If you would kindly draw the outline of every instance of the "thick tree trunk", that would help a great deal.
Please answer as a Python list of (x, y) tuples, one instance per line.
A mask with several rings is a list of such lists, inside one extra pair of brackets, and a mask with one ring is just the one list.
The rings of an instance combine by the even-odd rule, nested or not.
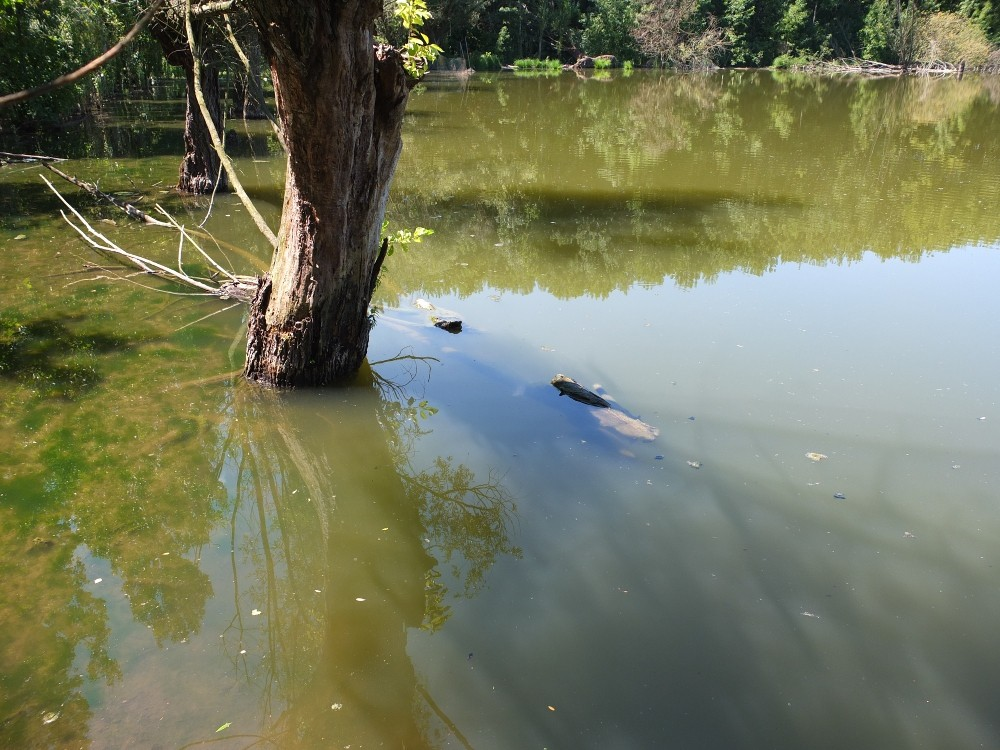
[[(169, 64), (181, 68), (184, 72), (186, 84), (186, 106), (184, 136), (185, 153), (179, 169), (178, 189), (184, 192), (203, 194), (228, 190), (228, 179), (224, 171), (220, 169), (220, 161), (194, 93), (194, 61), (186, 37), (178, 28), (183, 21), (165, 12), (153, 17), (148, 27), (153, 37), (158, 41)], [(217, 67), (205, 65), (201, 74), (202, 88), (208, 108), (219, 132), (222, 128), (219, 81), (219, 73)]]
[(324, 385), (352, 378), (366, 357), (370, 331), (369, 304), (384, 253), (379, 237), (391, 181), (402, 146), (401, 125), (409, 87), (399, 54), (388, 47), (373, 47), (372, 26), (382, 2), (347, 0), (336, 3), (320, 0), (249, 0), (249, 8), (260, 33), (263, 48), (271, 64), (277, 110), (288, 155), (285, 191), (278, 245), (268, 277), (263, 278), (250, 312), (245, 376), (251, 380), (279, 387)]

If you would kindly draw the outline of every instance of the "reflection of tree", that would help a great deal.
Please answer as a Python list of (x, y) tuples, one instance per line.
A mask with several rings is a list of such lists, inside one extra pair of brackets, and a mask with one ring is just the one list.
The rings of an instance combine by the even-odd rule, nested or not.
[[(170, 344), (122, 335), (83, 316), (36, 319), (12, 309), (0, 317), (0, 397), (5, 405), (0, 423), (0, 542), (5, 552), (0, 558), (0, 673), (0, 744), (4, 747), (87, 747), (91, 708), (86, 696), (97, 685), (118, 683), (123, 673), (113, 653), (108, 604), (103, 596), (118, 581), (136, 620), (147, 625), (159, 645), (183, 640), (200, 628), (211, 586), (193, 558), (219, 516), (213, 504), (219, 497), (205, 467), (201, 438), (210, 435), (204, 424), (179, 411), (168, 396), (148, 393), (135, 378), (166, 382), (165, 373), (175, 371)], [(124, 376), (120, 364), (135, 357), (138, 349), (149, 357), (145, 369)], [(97, 560), (108, 567), (100, 586), (89, 578), (87, 567)], [(197, 395), (185, 399), (197, 414)], [(181, 465), (186, 473), (178, 479), (175, 469)]]
[[(84, 731), (91, 710), (82, 692), (86, 680), (112, 683), (121, 677), (119, 665), (109, 657), (106, 603), (86, 590), (87, 581), (82, 566), (64, 536), (24, 538), (19, 532), (18, 518), (4, 509), (0, 514), (0, 540), (5, 552), (0, 558), (0, 641), (5, 645), (0, 652), (0, 695), (3, 699), (0, 715), (0, 743), (11, 748), (90, 746)], [(86, 665), (86, 678), (80, 674), (80, 662)]]
[[(402, 225), (429, 222), (435, 229), (434, 252), (393, 256), (382, 292), (389, 303), (395, 273), (432, 294), (469, 294), (487, 287), (525, 293), (539, 287), (559, 297), (603, 296), (636, 284), (698, 284), (735, 270), (762, 275), (782, 262), (848, 262), (872, 251), (885, 257), (915, 258), (927, 250), (1000, 237), (1000, 217), (988, 202), (968, 201), (965, 173), (992, 168), (1000, 145), (993, 136), (997, 102), (989, 97), (989, 81), (913, 79), (871, 81), (729, 70), (711, 74), (640, 74), (605, 85), (570, 78), (525, 80), (503, 79), (488, 87), (473, 84), (460, 102), (432, 90), (415, 102), (413, 115), (422, 126), (408, 133), (409, 145), (402, 158), (420, 161), (412, 170), (402, 163), (392, 219)], [(419, 183), (408, 183), (407, 175), (420, 174)]]
[(261, 690), (264, 716), (277, 715), (265, 731), (284, 746), (315, 745), (320, 740), (356, 746), (423, 747), (428, 743), (413, 706), (419, 695), (417, 679), (406, 652), (406, 629), (436, 626), (447, 614), (444, 585), (434, 566), (449, 561), (467, 593), (475, 590), (498, 555), (517, 553), (506, 537), (514, 506), (495, 474), (480, 482), (469, 468), (441, 458), (422, 470), (412, 469), (410, 450), (421, 431), (419, 415), (433, 412), (426, 404), (385, 398), (385, 382), (368, 373), (357, 386), (335, 396), (350, 401), (350, 422), (335, 424), (319, 406), (330, 393), (282, 394), (247, 388), (235, 389), (219, 451), (218, 471), (233, 496), (231, 520), (237, 612), (224, 640), (236, 669)]

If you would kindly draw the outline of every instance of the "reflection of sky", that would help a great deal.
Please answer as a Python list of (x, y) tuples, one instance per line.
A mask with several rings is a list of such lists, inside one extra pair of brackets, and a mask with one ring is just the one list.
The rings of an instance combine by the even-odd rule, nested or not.
[[(999, 684), (987, 659), (1000, 606), (995, 598), (995, 539), (1000, 530), (995, 498), (1000, 479), (1000, 357), (993, 343), (1000, 305), (993, 285), (1000, 272), (999, 247), (961, 247), (911, 263), (868, 256), (851, 265), (781, 265), (763, 277), (729, 273), (692, 289), (635, 287), (604, 300), (490, 293), (431, 301), (462, 313), (468, 333), (444, 339), (425, 396), (441, 408), (421, 449), (499, 468), (518, 501), (518, 537), (525, 559), (498, 561), (479, 596), (460, 605), (440, 634), (411, 636), (411, 653), (436, 699), (476, 747), (967, 747), (990, 742), (998, 730), (990, 707)], [(628, 443), (602, 433), (581, 405), (559, 398), (547, 381), (560, 371), (588, 385), (598, 380), (627, 408), (663, 431), (654, 444)], [(806, 452), (828, 456), (815, 463)]]

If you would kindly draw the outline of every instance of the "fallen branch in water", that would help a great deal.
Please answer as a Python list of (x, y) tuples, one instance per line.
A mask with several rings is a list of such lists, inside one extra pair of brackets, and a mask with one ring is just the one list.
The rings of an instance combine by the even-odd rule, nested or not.
[[(195, 290), (195, 294), (235, 300), (246, 303), (250, 302), (256, 293), (259, 283), (257, 277), (237, 275), (225, 270), (194, 242), (188, 233), (161, 208), (157, 207), (170, 221), (152, 220), (156, 225), (178, 230), (181, 236), (178, 251), (178, 266), (177, 270), (125, 250), (96, 229), (67, 201), (44, 175), (39, 175), (42, 179), (68, 210), (74, 219), (64, 211), (59, 211), (66, 222), (101, 256), (119, 265), (186, 286)], [(192, 276), (183, 270), (183, 250), (185, 241), (190, 243), (225, 280)]]
[(158, 226), (169, 227), (173, 225), (154, 218), (134, 206), (100, 190), (95, 184), (86, 182), (65, 173), (54, 167), (50, 163), (42, 162), (43, 166), (63, 179), (80, 188), (97, 198), (106, 200), (125, 212), (130, 218)]
[(65, 158), (54, 157), (41, 155), (14, 153), (10, 152), (0, 151), (0, 163), (27, 163), (65, 161)]
[(966, 69), (964, 63), (955, 64), (940, 60), (912, 62), (906, 65), (892, 64), (858, 58), (842, 58), (834, 60), (817, 62), (806, 65), (800, 69), (811, 70), (826, 73), (849, 74), (859, 74), (877, 77), (897, 77), (907, 75), (942, 76), (952, 75), (963, 76)]

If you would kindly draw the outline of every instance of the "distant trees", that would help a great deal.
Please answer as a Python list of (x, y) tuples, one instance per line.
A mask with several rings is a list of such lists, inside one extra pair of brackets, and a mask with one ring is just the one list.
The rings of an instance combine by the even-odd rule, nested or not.
[(596, 0), (592, 11), (584, 16), (581, 43), (583, 52), (592, 55), (611, 54), (620, 59), (635, 60), (640, 57), (640, 43), (635, 33), (637, 29), (643, 27), (639, 24), (637, 7), (633, 0)]
[[(580, 54), (612, 54), (622, 60), (686, 67), (714, 64), (725, 66), (766, 66), (782, 55), (799, 60), (816, 60), (843, 57), (862, 57), (894, 64), (933, 51), (921, 41), (929, 32), (939, 40), (943, 34), (954, 43), (937, 45), (933, 50), (947, 55), (951, 63), (981, 61), (984, 41), (989, 52), (1000, 46), (1000, 3), (996, 0), (739, 0), (471, 0), (431, 0), (429, 6), (436, 18), (428, 23), (429, 34), (443, 46), (447, 56), (464, 56), (473, 61), (486, 52), (506, 63), (522, 57), (550, 58), (570, 62)], [(970, 33), (978, 28), (983, 33), (974, 40)]]
[(644, 54), (662, 64), (696, 68), (712, 66), (731, 42), (712, 15), (699, 15), (699, 0), (653, 0), (643, 5), (638, 15), (632, 34)]
[[(493, 64), (531, 56), (573, 62), (579, 55), (613, 54), (621, 60), (686, 67), (714, 64), (725, 66), (766, 66), (781, 58), (805, 61), (857, 56), (885, 63), (907, 63), (922, 57), (973, 67), (981, 64), (1000, 48), (1000, 0), (429, 0), (428, 34), (451, 57), (463, 57), (472, 64), (486, 53)], [(143, 0), (122, 0), (112, 3), (95, 0), (0, 0), (0, 94), (16, 91), (71, 70), (110, 47), (149, 4)], [(0, 112), (0, 131), (33, 122), (60, 121), (124, 92), (150, 90), (153, 80), (176, 75), (151, 34), (145, 33), (118, 58), (86, 81)], [(220, 95), (229, 98), (235, 115), (260, 116), (262, 51), (247, 24), (234, 24), (232, 29), (249, 59), (241, 61), (231, 54), (219, 70)], [(192, 7), (225, 6), (233, 18), (245, 17), (250, 0), (195, 0)], [(400, 43), (390, 22), (393, 1), (384, 0), (381, 18), (376, 20), (376, 31), (395, 47)], [(231, 45), (226, 41), (211, 48), (224, 51)], [(170, 0), (173, 8), (183, 7), (181, 0)]]

